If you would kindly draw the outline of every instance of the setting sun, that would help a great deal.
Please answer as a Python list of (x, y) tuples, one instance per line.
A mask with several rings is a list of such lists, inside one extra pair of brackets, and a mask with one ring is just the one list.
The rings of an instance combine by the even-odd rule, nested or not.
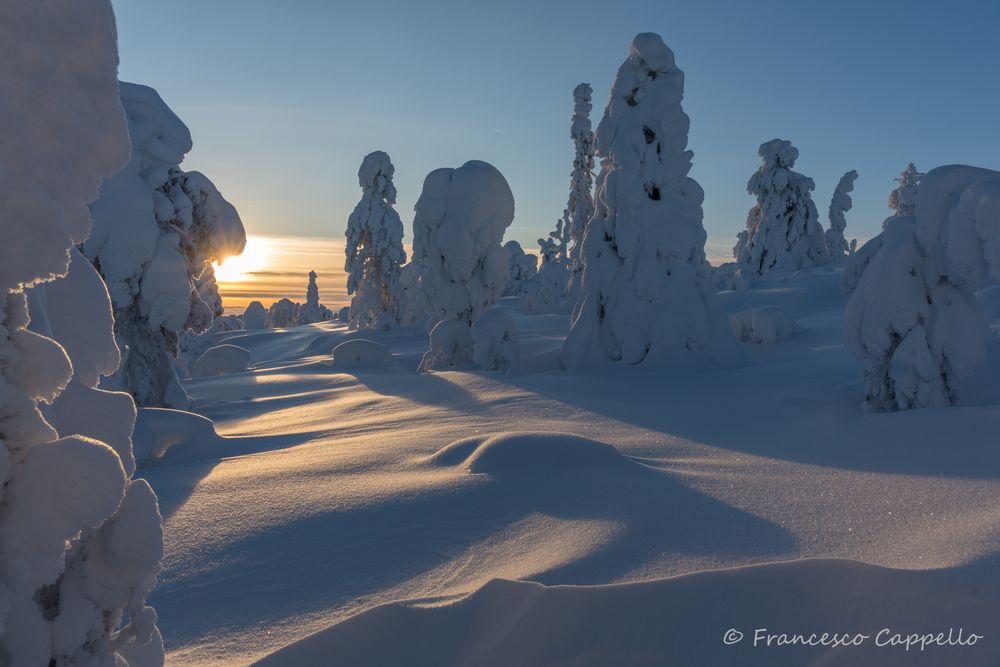
[(216, 279), (220, 282), (231, 282), (246, 281), (250, 275), (265, 268), (268, 264), (270, 253), (266, 238), (258, 236), (248, 235), (246, 245), (242, 254), (228, 257), (222, 263), (213, 263)]

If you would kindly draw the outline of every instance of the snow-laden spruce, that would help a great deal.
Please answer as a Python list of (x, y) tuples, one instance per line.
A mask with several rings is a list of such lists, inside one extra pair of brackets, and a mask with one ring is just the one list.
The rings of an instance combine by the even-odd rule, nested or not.
[(915, 216), (915, 207), (919, 183), (924, 174), (918, 171), (913, 163), (909, 163), (896, 181), (898, 184), (896, 188), (890, 192), (888, 199), (888, 207), (894, 211), (896, 216)]
[(570, 273), (568, 289), (570, 302), (575, 303), (579, 297), (582, 244), (586, 226), (594, 215), (593, 185), (595, 160), (594, 135), (590, 121), (592, 89), (588, 83), (581, 83), (573, 91), (574, 107), (570, 135), (574, 145), (574, 157), (568, 204), (563, 214), (571, 245), (569, 257), (569, 267)]
[(580, 304), (576, 307), (570, 332), (562, 351), (563, 364), (573, 366), (599, 359), (621, 360), (633, 364), (644, 362), (671, 367), (727, 363), (740, 359), (742, 354), (727, 320), (722, 316), (711, 285), (704, 250), (706, 234), (702, 221), (703, 190), (688, 174), (693, 152), (686, 150), (689, 121), (681, 106), (685, 75), (676, 67), (673, 54), (656, 33), (637, 34), (614, 82), (610, 100), (595, 136), (596, 153), (602, 158), (602, 168), (597, 180), (596, 214), (585, 231), (582, 254), (583, 268)]
[(132, 155), (127, 165), (104, 184), (99, 198), (92, 206), (94, 229), (82, 250), (104, 277), (114, 306), (116, 334), (125, 353), (120, 370), (111, 385), (131, 393), (141, 406), (187, 407), (189, 400), (177, 380), (172, 361), (178, 352), (181, 333), (206, 331), (222, 311), (210, 263), (243, 251), (246, 234), (236, 210), (202, 173), (182, 171), (178, 166), (192, 145), (189, 131), (152, 88), (121, 82), (120, 91), (132, 142)]
[(851, 257), (842, 284), (851, 295), (846, 308), (845, 341), (849, 350), (863, 362), (867, 409), (876, 411), (945, 406), (962, 402), (963, 384), (985, 360), (987, 329), (974, 291), (1000, 279), (1000, 172), (956, 165), (934, 169), (923, 177), (914, 204), (915, 216), (892, 216), (885, 222), (883, 231)]
[(136, 406), (127, 394), (98, 390), (99, 378), (114, 371), (120, 359), (113, 334), (110, 297), (98, 274), (74, 247), (85, 241), (92, 228), (87, 205), (96, 199), (102, 178), (116, 172), (129, 158), (128, 134), (118, 95), (114, 16), (107, 0), (85, 3), (54, 0), (42, 3), (0, 3), (0, 75), (5, 97), (0, 109), (0, 325), (0, 501), (0, 663), (13, 666), (52, 665), (163, 665), (163, 650), (154, 612), (144, 601), (154, 584), (162, 551), (162, 534), (155, 495), (144, 480), (131, 480), (135, 466), (131, 438)]
[(775, 269), (791, 272), (827, 263), (830, 259), (823, 230), (810, 193), (815, 188), (814, 180), (792, 170), (800, 153), (788, 140), (774, 139), (761, 145), (758, 151), (763, 163), (748, 181), (747, 192), (756, 197), (756, 203), (749, 211), (745, 230), (740, 232), (734, 252), (743, 283), (747, 285)]
[(399, 322), (399, 308), (395, 299), (401, 267), (407, 259), (402, 243), (403, 225), (393, 206), (396, 200), (396, 190), (392, 180), (394, 168), (388, 155), (380, 150), (366, 155), (357, 174), (363, 195), (348, 220), (346, 254), (347, 292), (355, 295), (351, 303), (350, 318), (352, 328), (390, 329)]
[(319, 290), (317, 282), (317, 275), (315, 271), (310, 271), (308, 275), (309, 283), (308, 281), (306, 296), (306, 302), (298, 308), (296, 323), (299, 325), (309, 324), (333, 320), (333, 314), (331, 310), (320, 303)]
[(302, 307), (302, 305), (287, 298), (282, 298), (272, 303), (267, 312), (266, 328), (287, 328), (297, 326), (299, 321), (299, 312)]
[(852, 252), (853, 244), (848, 242), (844, 234), (846, 227), (846, 212), (851, 210), (853, 203), (850, 194), (854, 187), (854, 183), (858, 176), (857, 170), (851, 170), (843, 175), (838, 183), (831, 200), (828, 213), (830, 226), (826, 231), (826, 240), (831, 259), (835, 261), (840, 260)]
[(268, 312), (260, 301), (255, 300), (249, 303), (242, 316), (243, 323), (246, 330), (259, 330), (267, 327), (267, 320)]
[(537, 273), (537, 266), (538, 258), (534, 255), (525, 253), (520, 244), (514, 239), (504, 244), (504, 248), (508, 254), (510, 275), (503, 296), (519, 296), (523, 294), (527, 286)]

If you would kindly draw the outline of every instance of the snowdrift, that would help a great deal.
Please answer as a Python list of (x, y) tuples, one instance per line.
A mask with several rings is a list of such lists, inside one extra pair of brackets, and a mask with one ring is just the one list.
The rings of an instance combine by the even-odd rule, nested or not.
[(248, 369), (251, 356), (250, 352), (244, 348), (228, 344), (224, 344), (210, 347), (191, 365), (191, 377), (200, 378), (244, 371)]

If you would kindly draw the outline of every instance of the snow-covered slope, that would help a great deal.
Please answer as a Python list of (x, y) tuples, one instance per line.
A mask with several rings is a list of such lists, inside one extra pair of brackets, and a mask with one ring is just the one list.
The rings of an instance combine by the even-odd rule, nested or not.
[[(255, 366), (248, 372), (186, 381), (185, 388), (222, 436), (191, 437), (143, 472), (160, 496), (167, 544), (161, 583), (153, 596), (172, 664), (247, 664), (325, 627), (333, 629), (269, 658), (270, 665), (387, 664), (807, 664), (817, 653), (723, 647), (724, 631), (762, 626), (785, 631), (878, 631), (885, 625), (920, 632), (954, 627), (987, 635), (998, 625), (1000, 453), (995, 434), (1000, 431), (1000, 338), (990, 338), (988, 364), (971, 384), (973, 406), (865, 415), (858, 363), (841, 345), (845, 298), (838, 292), (839, 271), (826, 268), (795, 282), (764, 281), (752, 289), (718, 295), (725, 314), (768, 306), (782, 307), (805, 331), (773, 345), (743, 345), (752, 364), (727, 370), (670, 373), (628, 366), (556, 371), (568, 316), (520, 314), (512, 297), (500, 301), (519, 331), (519, 359), (510, 372), (414, 372), (428, 343), (422, 326), (362, 335), (331, 322), (279, 331), (230, 331), (213, 340), (249, 349)], [(369, 337), (392, 351), (398, 370), (335, 367), (329, 353), (339, 342)], [(928, 651), (922, 664), (961, 664), (974, 650)], [(732, 570), (703, 572), (803, 558), (847, 559)], [(497, 578), (600, 588), (551, 588), (491, 581)], [(336, 626), (357, 613), (408, 598), (425, 601), (380, 609)], [(869, 665), (847, 649), (830, 664)], [(997, 659), (997, 638), (986, 638), (978, 649)], [(525, 654), (549, 630), (546, 652)], [(393, 663), (393, 654), (427, 658)], [(605, 585), (649, 581), (633, 588)]]

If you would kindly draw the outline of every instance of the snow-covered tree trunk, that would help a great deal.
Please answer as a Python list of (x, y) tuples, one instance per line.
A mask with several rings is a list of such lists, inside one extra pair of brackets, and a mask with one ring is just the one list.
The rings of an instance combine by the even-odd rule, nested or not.
[(851, 247), (845, 237), (846, 221), (845, 213), (851, 209), (853, 204), (850, 194), (854, 187), (854, 183), (858, 176), (857, 170), (852, 170), (842, 176), (833, 194), (829, 208), (829, 216), (830, 226), (826, 233), (827, 246), (831, 257), (834, 261), (842, 259), (850, 253)]
[(681, 106), (685, 77), (675, 64), (673, 54), (657, 34), (643, 33), (633, 38), (629, 56), (618, 71), (607, 108), (596, 134), (596, 150), (603, 163), (597, 182), (596, 214), (586, 228), (583, 246), (582, 300), (574, 312), (572, 327), (561, 354), (566, 367), (601, 359), (620, 360), (634, 365), (643, 362), (670, 367), (730, 363), (743, 357), (727, 320), (722, 316), (710, 283), (704, 249), (706, 234), (702, 222), (703, 189), (689, 176), (692, 153), (686, 149), (689, 120)]
[(792, 170), (799, 154), (789, 141), (775, 139), (761, 145), (759, 149), (762, 164), (749, 180), (746, 191), (757, 198), (757, 204), (749, 210), (745, 231), (740, 233), (734, 252), (744, 283), (764, 276), (774, 268), (791, 272), (827, 263), (830, 259), (823, 230), (810, 194), (815, 185), (812, 179)]
[(924, 177), (914, 203), (915, 216), (892, 216), (885, 222), (883, 232), (851, 257), (842, 283), (850, 295), (846, 311), (845, 341), (849, 350), (863, 362), (867, 410), (882, 411), (951, 405), (962, 401), (963, 384), (985, 360), (987, 329), (973, 290), (1000, 279), (1000, 172), (958, 165), (934, 169)]
[(920, 179), (925, 175), (916, 169), (913, 163), (909, 163), (896, 181), (898, 184), (897, 188), (890, 192), (888, 200), (888, 207), (894, 211), (896, 216), (911, 216), (915, 215), (916, 198)]
[(594, 137), (590, 120), (592, 89), (589, 84), (581, 83), (573, 90), (574, 108), (570, 133), (574, 146), (574, 156), (569, 199), (564, 214), (571, 244), (569, 258), (568, 300), (570, 304), (576, 304), (580, 296), (582, 264), (581, 253), (585, 229), (595, 212), (593, 192), (595, 158)]
[(119, 87), (132, 141), (132, 155), (127, 165), (104, 184), (99, 198), (92, 206), (95, 230), (82, 249), (105, 280), (114, 305), (116, 334), (125, 355), (120, 370), (108, 385), (130, 392), (140, 406), (188, 407), (189, 401), (178, 381), (172, 363), (178, 353), (180, 335), (186, 331), (200, 332), (209, 329), (216, 315), (221, 314), (211, 262), (242, 252), (246, 234), (237, 212), (202, 173), (181, 171), (178, 166), (192, 144), (188, 130), (152, 88), (122, 82)]
[[(156, 499), (146, 481), (130, 479), (135, 466), (131, 438), (136, 409), (129, 395), (97, 389), (100, 376), (113, 372), (119, 362), (108, 293), (98, 274), (75, 248), (92, 230), (87, 205), (97, 197), (100, 182), (128, 160), (128, 134), (117, 91), (114, 18), (108, 1), (81, 3), (55, 0), (43, 3), (5, 3), (0, 6), (0, 78), (6, 95), (0, 109), (0, 336), (0, 500), (0, 663), (7, 665), (162, 665), (163, 650), (153, 610), (144, 604), (159, 566), (163, 542)], [(46, 58), (38, 57), (38, 45), (45, 45)]]
[(399, 322), (399, 307), (395, 298), (401, 267), (406, 258), (402, 243), (403, 225), (395, 209), (396, 191), (392, 181), (394, 168), (388, 155), (380, 150), (365, 156), (358, 173), (359, 182), (363, 192), (362, 197), (348, 220), (345, 270), (348, 275), (347, 286), (348, 294), (354, 294), (350, 312), (351, 327), (390, 329)]

